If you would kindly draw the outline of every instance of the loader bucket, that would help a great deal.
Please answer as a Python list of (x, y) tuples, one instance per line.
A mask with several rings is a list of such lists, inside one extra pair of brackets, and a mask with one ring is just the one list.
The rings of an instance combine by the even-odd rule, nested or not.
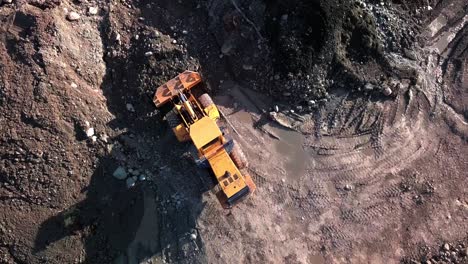
[(191, 71), (185, 71), (169, 81), (165, 84), (157, 88), (156, 92), (154, 96), (153, 101), (158, 108), (163, 105), (179, 94), (179, 92), (183, 92), (192, 88), (201, 82), (201, 77), (199, 73)]

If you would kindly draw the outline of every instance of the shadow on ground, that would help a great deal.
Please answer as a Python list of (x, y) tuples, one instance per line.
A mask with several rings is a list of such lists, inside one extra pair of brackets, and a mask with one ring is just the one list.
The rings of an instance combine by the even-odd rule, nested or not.
[[(160, 257), (169, 262), (195, 263), (204, 262), (204, 252), (203, 243), (196, 229), (196, 220), (203, 208), (202, 194), (208, 190), (209, 177), (207, 171), (200, 171), (184, 154), (188, 152), (189, 145), (179, 144), (163, 122), (163, 112), (156, 111), (149, 95), (156, 89), (142, 82), (142, 65), (148, 62), (139, 43), (133, 43), (136, 50), (125, 55), (106, 57), (107, 73), (101, 88), (107, 100), (107, 108), (116, 117), (108, 124), (113, 130), (123, 132), (111, 140), (112, 149), (109, 154), (101, 157), (88, 187), (82, 191), (86, 193), (86, 199), (42, 223), (35, 242), (34, 252), (37, 254), (66, 237), (79, 235), (85, 244), (84, 263), (136, 263), (154, 257)], [(147, 180), (137, 182), (135, 187), (127, 188), (126, 181), (117, 179), (111, 176), (118, 166), (139, 171), (147, 176)], [(108, 15), (101, 30), (104, 47), (114, 46), (113, 33), (108, 31), (112, 22)], [(171, 73), (185, 70), (180, 64), (178, 68), (171, 68), (164, 77), (168, 80)], [(150, 17), (155, 14), (146, 13), (149, 28), (153, 26)], [(197, 50), (189, 49), (188, 53), (193, 57), (197, 57)], [(132, 104), (135, 111), (129, 111), (125, 104)], [(186, 16), (179, 12), (178, 17), (182, 19)]]

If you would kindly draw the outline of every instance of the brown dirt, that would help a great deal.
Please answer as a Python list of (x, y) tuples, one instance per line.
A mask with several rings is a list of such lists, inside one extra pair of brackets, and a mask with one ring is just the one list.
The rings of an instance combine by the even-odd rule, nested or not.
[[(297, 5), (284, 6), (277, 1), (235, 1), (237, 8), (229, 1), (110, 1), (20, 1), (0, 6), (0, 263), (387, 263), (468, 263), (468, 201), (466, 179), (468, 148), (467, 78), (468, 6), (464, 0), (423, 1), (394, 1), (382, 7), (379, 0), (354, 3), (343, 1), (294, 1)], [(185, 69), (201, 71), (215, 102), (234, 126), (230, 132), (247, 154), (250, 172), (258, 186), (257, 192), (232, 210), (222, 209), (212, 190), (213, 183), (208, 172), (197, 168), (190, 159), (191, 145), (177, 143), (163, 120), (166, 109), (156, 110), (150, 100), (155, 88)], [(112, 176), (119, 167), (131, 176), (120, 181)], [(66, 20), (69, 10), (82, 14), (77, 21)], [(99, 7), (98, 15), (89, 14), (89, 7)], [(143, 178), (128, 188), (133, 176)]]

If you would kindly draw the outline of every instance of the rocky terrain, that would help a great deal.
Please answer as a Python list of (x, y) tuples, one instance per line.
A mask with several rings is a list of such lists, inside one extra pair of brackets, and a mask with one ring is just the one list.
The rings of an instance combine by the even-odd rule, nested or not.
[[(468, 2), (461, 0), (393, 1), (301, 0), (282, 1), (270, 0), (103, 1), (99, 0), (0, 0), (0, 263), (468, 263), (467, 119), (468, 66)], [(212, 94), (234, 136), (249, 156), (251, 173), (258, 186), (257, 193), (231, 210), (222, 209), (212, 191), (213, 183), (208, 172), (196, 168), (190, 158), (190, 146), (178, 143), (162, 119), (167, 109), (156, 109), (151, 100), (157, 87), (186, 69), (200, 71), (205, 79), (204, 89)]]

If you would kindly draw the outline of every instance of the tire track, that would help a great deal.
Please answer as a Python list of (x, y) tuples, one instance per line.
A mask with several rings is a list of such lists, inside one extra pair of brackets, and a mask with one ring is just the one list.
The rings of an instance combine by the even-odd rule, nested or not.
[(356, 209), (344, 210), (342, 211), (341, 218), (345, 223), (355, 223), (365, 225), (372, 225), (376, 219), (384, 217), (392, 212), (394, 208), (391, 204), (382, 202), (380, 203), (371, 205)]

